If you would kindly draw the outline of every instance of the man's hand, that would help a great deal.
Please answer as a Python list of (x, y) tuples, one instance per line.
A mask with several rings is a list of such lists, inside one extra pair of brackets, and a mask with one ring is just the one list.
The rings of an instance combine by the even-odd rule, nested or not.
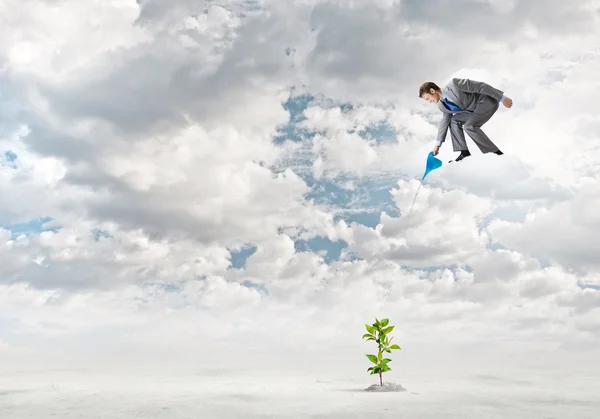
[(433, 150), (433, 155), (436, 156), (438, 154), (440, 147), (436, 145), (436, 147), (435, 145), (433, 149), (432, 152)]
[(512, 107), (512, 103), (513, 103), (512, 99), (506, 97), (502, 102), (504, 106), (508, 108)]

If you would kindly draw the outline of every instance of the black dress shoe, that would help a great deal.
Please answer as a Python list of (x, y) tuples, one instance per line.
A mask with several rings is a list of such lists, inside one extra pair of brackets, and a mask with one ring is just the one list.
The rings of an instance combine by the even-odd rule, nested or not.
[(504, 153), (502, 151), (498, 150), (494, 152), (496, 155), (503, 155)]
[[(458, 157), (454, 160), (453, 161), (457, 162), (460, 161), (466, 157), (467, 157), (471, 155), (469, 151), (467, 150), (463, 150)], [(452, 161), (452, 160), (450, 161), (451, 163)]]

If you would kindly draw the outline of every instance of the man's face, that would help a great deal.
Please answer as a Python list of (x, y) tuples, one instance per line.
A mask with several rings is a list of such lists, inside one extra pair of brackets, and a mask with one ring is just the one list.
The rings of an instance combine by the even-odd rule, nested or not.
[(422, 98), (428, 102), (431, 103), (437, 103), (440, 99), (441, 101), (441, 93), (437, 92), (433, 89), (430, 89), (430, 92), (423, 94)]

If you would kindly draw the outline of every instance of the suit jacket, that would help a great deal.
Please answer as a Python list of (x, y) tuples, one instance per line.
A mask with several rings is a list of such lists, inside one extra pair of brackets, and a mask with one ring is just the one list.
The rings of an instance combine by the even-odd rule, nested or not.
[(484, 114), (494, 109), (501, 100), (504, 94), (503, 91), (497, 89), (483, 82), (466, 79), (453, 78), (442, 90), (445, 96), (452, 102), (464, 110), (456, 112), (448, 109), (441, 99), (438, 103), (438, 107), (442, 112), (442, 118), (439, 124), (436, 144), (439, 145), (445, 141), (450, 122), (450, 118), (454, 113), (465, 112), (475, 113), (475, 109), (477, 108), (476, 114)]

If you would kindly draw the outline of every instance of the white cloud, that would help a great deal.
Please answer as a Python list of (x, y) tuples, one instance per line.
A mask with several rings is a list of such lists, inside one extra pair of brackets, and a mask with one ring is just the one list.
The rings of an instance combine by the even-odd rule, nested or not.
[[(459, 362), (489, 362), (508, 352), (534, 360), (558, 353), (597, 351), (600, 270), (598, 264), (599, 169), (597, 88), (599, 19), (593, 2), (471, 2), (461, 9), (447, 2), (353, 2), (276, 2), (114, 1), (88, 5), (77, 1), (49, 2), (4, 2), (0, 14), (0, 84), (2, 88), (0, 144), (0, 349), (21, 362), (92, 357), (98, 351), (106, 360), (174, 356), (181, 362), (217, 354), (237, 362), (305, 364), (316, 353), (326, 354), (316, 363), (355, 362), (364, 351), (363, 326), (375, 316), (389, 316), (409, 360), (435, 369), (445, 353), (473, 355)], [(441, 84), (453, 76), (478, 78), (502, 89), (516, 102), (512, 110), (502, 108), (484, 129), (506, 151), (504, 156), (474, 154), (462, 163), (446, 164), (454, 155), (448, 142), (440, 151), (444, 165), (425, 179), (410, 213), (440, 114), (417, 97), (418, 85), (429, 79)], [(290, 118), (283, 105), (290, 95), (306, 94), (314, 97), (295, 128), (309, 132), (302, 144), (272, 141)], [(345, 241), (340, 260), (326, 262), (313, 238)], [(52, 217), (44, 232), (15, 233), (15, 225), (41, 217)], [(362, 132), (383, 121), (395, 130), (395, 137), (370, 138)], [(358, 214), (388, 208), (375, 227), (360, 224)], [(235, 248), (253, 248), (241, 267), (232, 270)], [(315, 251), (297, 250), (297, 239), (308, 241)]]
[(469, 264), (473, 258), (478, 258), (485, 249), (489, 238), (486, 232), (480, 232), (479, 224), (483, 218), (491, 212), (492, 207), (489, 200), (467, 195), (460, 191), (450, 191), (444, 192), (426, 187), (418, 188), (419, 183), (413, 180), (408, 183), (399, 181), (398, 188), (389, 191), (402, 214), (399, 218), (382, 214), (380, 225), (373, 229), (358, 225), (354, 227), (354, 236), (348, 249), (360, 257), (369, 260), (392, 260), (410, 266), (423, 267), (439, 265)]
[(544, 207), (529, 213), (526, 219), (521, 222), (514, 222), (494, 220), (489, 228), (495, 241), (503, 245), (552, 263), (556, 263), (584, 273), (597, 273), (600, 266), (600, 261), (597, 256), (600, 252), (600, 243), (597, 239), (597, 232), (600, 227), (600, 190), (598, 181), (594, 179), (584, 179), (579, 189), (572, 200), (558, 203), (549, 208)]

